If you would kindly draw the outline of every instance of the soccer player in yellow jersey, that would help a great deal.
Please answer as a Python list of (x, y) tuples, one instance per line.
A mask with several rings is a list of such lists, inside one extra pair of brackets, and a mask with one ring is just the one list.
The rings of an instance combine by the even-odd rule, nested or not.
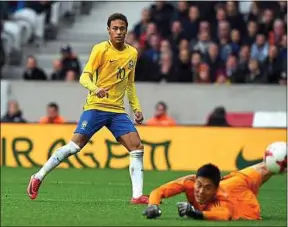
[(125, 93), (127, 93), (130, 105), (134, 111), (136, 123), (140, 124), (144, 121), (141, 109), (136, 93), (134, 80), (137, 57), (137, 50), (124, 42), (127, 31), (128, 24), (127, 19), (123, 14), (115, 13), (108, 18), (107, 25), (110, 40), (96, 44), (93, 48), (87, 63), (80, 78), (81, 85), (86, 88), (89, 92), (84, 106), (84, 110), (80, 119), (78, 125), (70, 142), (56, 151), (36, 174), (32, 175), (27, 189), (27, 193), (32, 200), (37, 197), (40, 186), (45, 176), (56, 167), (65, 159), (81, 150), (87, 143), (92, 136), (104, 126), (108, 128), (114, 136), (130, 153), (130, 165), (129, 169), (132, 183), (132, 196), (131, 203), (136, 204), (148, 204), (148, 197), (142, 194), (143, 186), (143, 160), (144, 148), (142, 144), (138, 133), (134, 125), (125, 111), (124, 104), (124, 99)]

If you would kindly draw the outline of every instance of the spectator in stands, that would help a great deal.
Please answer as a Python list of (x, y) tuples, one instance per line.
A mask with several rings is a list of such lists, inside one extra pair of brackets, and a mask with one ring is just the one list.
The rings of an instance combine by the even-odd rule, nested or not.
[(282, 38), (280, 49), (280, 53), (279, 56), (281, 63), (281, 65), (280, 84), (284, 84), (287, 85), (287, 35), (284, 35)]
[(1, 36), (3, 27), (1, 18), (0, 20), (0, 78), (2, 78), (2, 67), (4, 66), (5, 62), (5, 54), (3, 45)]
[(269, 50), (268, 55), (264, 62), (264, 69), (267, 74), (267, 78), (269, 83), (278, 83), (280, 79), (281, 69), (281, 62), (278, 56), (278, 51), (276, 46), (273, 45), (269, 47)]
[(240, 50), (242, 44), (241, 41), (241, 36), (239, 30), (235, 29), (234, 28), (231, 32), (231, 44), (232, 54), (237, 55)]
[(139, 42), (134, 42), (133, 45), (137, 50), (138, 52), (138, 57), (135, 72), (135, 80), (138, 81), (153, 81), (157, 80), (154, 78), (159, 78), (159, 68), (158, 63), (154, 63), (150, 58), (142, 53), (144, 51), (143, 50), (140, 46)]
[(198, 36), (198, 42), (192, 42), (191, 45), (191, 49), (194, 51), (198, 51), (203, 55), (205, 55), (208, 51), (208, 49), (211, 43), (211, 39), (209, 33), (205, 31), (201, 32), (200, 32)]
[(139, 39), (140, 47), (144, 49), (148, 48), (147, 47), (147, 42), (149, 39), (151, 35), (155, 34), (159, 35), (158, 32), (156, 24), (152, 22), (148, 23), (146, 31), (143, 33), (141, 35)]
[(210, 72), (209, 65), (205, 64), (207, 63), (202, 63), (201, 65), (200, 63), (198, 76), (194, 81), (197, 83), (210, 83), (212, 82), (210, 78), (211, 78)]
[[(240, 50), (239, 54), (238, 69), (240, 74), (243, 75), (247, 74), (248, 70), (248, 64), (250, 57), (250, 49), (248, 45), (243, 45)], [(241, 82), (245, 82), (243, 81), (245, 80), (241, 81)]]
[(63, 69), (62, 64), (60, 60), (54, 60), (53, 65), (53, 71), (51, 75), (51, 80), (64, 80), (65, 78), (65, 73)]
[(134, 26), (133, 32), (135, 35), (136, 39), (139, 39), (142, 34), (146, 32), (147, 26), (150, 21), (151, 21), (151, 17), (150, 12), (148, 8), (144, 8), (142, 11), (141, 18), (140, 22)]
[(285, 33), (285, 30), (283, 21), (279, 19), (276, 19), (273, 26), (273, 31), (270, 31), (269, 34), (269, 38), (268, 40), (270, 45), (274, 45), (279, 46), (281, 42), (282, 38)]
[(237, 61), (237, 57), (234, 55), (230, 55), (227, 60), (226, 63), (225, 69), (223, 70), (221, 69), (219, 70), (215, 79), (211, 79), (219, 83), (224, 83), (227, 81), (231, 82), (232, 83), (236, 83), (240, 81), (242, 76), (239, 71), (237, 67), (238, 63)]
[(176, 8), (174, 13), (173, 20), (176, 20), (180, 21), (181, 24), (185, 23), (185, 22), (188, 18), (188, 11), (189, 5), (187, 1), (178, 1), (177, 4), (177, 8)]
[(132, 32), (128, 32), (125, 39), (125, 42), (131, 45), (136, 41), (136, 37), (134, 33)]
[(184, 50), (189, 50), (189, 41), (186, 39), (182, 39), (179, 44), (179, 51)]
[(230, 26), (228, 22), (229, 21), (221, 21), (219, 22), (218, 37), (219, 49), (220, 59), (225, 62), (230, 54), (232, 53), (232, 49), (230, 43)]
[(285, 16), (284, 15), (288, 14), (287, 13), (287, 1), (278, 1), (279, 7), (276, 13), (276, 15), (280, 15), (281, 18)]
[(158, 63), (160, 58), (160, 50), (159, 52), (160, 39), (158, 35), (154, 34), (153, 34), (149, 37), (148, 44), (149, 48), (144, 52), (144, 56), (145, 55), (149, 58), (155, 63)]
[(34, 56), (29, 56), (27, 59), (26, 65), (26, 69), (23, 74), (23, 79), (28, 80), (47, 80), (47, 77), (45, 73), (42, 69), (37, 66), (37, 61)]
[(161, 41), (160, 44), (160, 52), (168, 51), (172, 51), (171, 48), (171, 46), (168, 40), (166, 39), (165, 39)]
[(256, 42), (252, 45), (251, 50), (251, 58), (256, 59), (261, 62), (263, 62), (266, 58), (268, 55), (269, 45), (265, 39), (265, 38), (264, 34), (257, 34), (256, 38)]
[(256, 1), (253, 1), (251, 5), (250, 12), (247, 19), (249, 21), (253, 20), (254, 21), (258, 21), (260, 18), (260, 10), (258, 6)]
[(171, 27), (171, 33), (168, 39), (170, 43), (174, 54), (177, 54), (178, 52), (178, 46), (181, 40), (185, 38), (186, 38), (183, 30), (181, 22), (178, 20), (174, 21), (173, 20)]
[(211, 34), (211, 32), (210, 23), (207, 21), (201, 21), (199, 24), (199, 29), (198, 33), (207, 32), (210, 34)]
[(39, 121), (39, 123), (43, 123), (58, 124), (65, 123), (65, 119), (61, 116), (60, 117), (59, 108), (57, 104), (52, 102), (53, 103), (49, 103), (47, 107), (47, 116), (42, 117)]
[(71, 47), (69, 46), (71, 45), (64, 45), (61, 49), (62, 58), (61, 61), (63, 68), (63, 70), (66, 76), (67, 71), (72, 70), (77, 74), (77, 78), (79, 78), (81, 73), (81, 67), (79, 61), (77, 57), (73, 52)]
[(273, 28), (273, 17), (274, 19), (273, 11), (270, 9), (266, 9), (263, 14), (263, 23), (260, 23), (259, 30), (259, 32), (263, 34), (264, 34), (267, 38), (269, 33)]
[(171, 20), (173, 17), (174, 12), (174, 8), (170, 3), (163, 1), (155, 1), (155, 4), (152, 5), (150, 9), (151, 15), (151, 19), (156, 23), (157, 27), (159, 30), (161, 37), (166, 38), (170, 35), (170, 26)]
[(173, 53), (170, 51), (163, 51), (165, 52), (161, 52), (160, 59), (160, 68), (159, 72), (160, 76), (158, 80), (159, 82), (165, 80), (163, 81), (170, 82), (177, 82), (178, 80), (178, 76), (176, 73), (175, 66), (173, 63)]
[(280, 58), (283, 59), (287, 59), (287, 35), (283, 35), (281, 40), (280, 49)]
[(168, 108), (166, 103), (161, 101), (156, 104), (155, 112), (153, 117), (147, 120), (146, 125), (151, 126), (172, 126), (176, 125), (176, 121), (171, 117), (168, 115), (167, 110)]
[(216, 20), (215, 20), (211, 23), (213, 24), (211, 34), (215, 37), (217, 37), (217, 34), (219, 29), (218, 26), (219, 28), (219, 23), (222, 21), (226, 21), (227, 17), (226, 12), (224, 6), (220, 5), (219, 4), (217, 8), (216, 6)]
[(75, 72), (76, 71), (70, 70), (68, 71), (67, 71), (65, 79), (65, 81), (69, 82), (73, 82), (77, 81), (77, 76)]
[(181, 49), (179, 53), (179, 58), (177, 59), (176, 70), (176, 75), (178, 75), (178, 82), (190, 82), (194, 81), (192, 79), (190, 61), (189, 50), (187, 49)]
[(230, 126), (228, 122), (227, 123), (226, 110), (223, 106), (220, 106), (215, 108), (208, 118), (207, 125), (208, 126), (224, 127), (228, 127)]
[(266, 83), (267, 81), (267, 77), (265, 72), (263, 70), (262, 73), (259, 64), (259, 62), (255, 59), (250, 59), (248, 66), (248, 71), (246, 75), (245, 76), (245, 83), (262, 84)]
[(191, 61), (191, 71), (192, 75), (191, 73), (192, 80), (193, 82), (197, 82), (199, 78), (200, 68), (201, 62), (202, 64), (201, 54), (198, 52), (196, 51), (192, 53), (191, 59), (190, 63)]
[(228, 22), (229, 20), (230, 28), (231, 30), (236, 29), (242, 33), (244, 33), (246, 29), (245, 21), (244, 20), (243, 15), (240, 14), (238, 10), (238, 6), (235, 4), (239, 3), (235, 1), (226, 1), (227, 20)]
[[(217, 77), (216, 72), (221, 69), (223, 64), (220, 58), (219, 53), (219, 49), (217, 44), (215, 43), (211, 43), (208, 50), (208, 54), (204, 56), (204, 62), (208, 64), (209, 66), (209, 74), (211, 78), (215, 78)], [(213, 79), (210, 81), (215, 82)]]
[(8, 103), (8, 110), (6, 114), (1, 120), (1, 122), (18, 123), (24, 123), (27, 121), (23, 118), (22, 114), (22, 110), (21, 112), (18, 102), (14, 100), (10, 100)]
[(189, 40), (192, 40), (197, 38), (199, 24), (200, 18), (199, 10), (197, 6), (192, 6), (189, 8), (188, 19), (183, 22), (183, 28), (185, 37)]
[(256, 35), (258, 31), (258, 26), (256, 22), (252, 20), (248, 22), (247, 28), (248, 34), (244, 37), (243, 42), (245, 44), (250, 46), (254, 43), (256, 39)]

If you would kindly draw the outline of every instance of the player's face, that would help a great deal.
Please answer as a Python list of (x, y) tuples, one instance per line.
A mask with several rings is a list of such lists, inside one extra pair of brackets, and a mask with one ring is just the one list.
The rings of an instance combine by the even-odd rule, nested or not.
[(196, 201), (197, 202), (202, 205), (203, 204), (205, 204), (213, 199), (217, 191), (217, 186), (216, 188), (214, 184), (210, 179), (203, 177), (198, 177), (196, 180), (194, 188), (194, 194)]
[(47, 114), (48, 118), (54, 118), (58, 116), (58, 111), (53, 107), (48, 107), (47, 110)]
[(119, 19), (111, 21), (110, 27), (107, 27), (110, 38), (111, 39), (113, 43), (123, 43), (125, 39), (125, 37), (127, 33), (127, 28), (126, 23), (122, 20)]
[(163, 105), (159, 105), (156, 107), (155, 116), (158, 117), (159, 117), (165, 114), (166, 111), (164, 106)]

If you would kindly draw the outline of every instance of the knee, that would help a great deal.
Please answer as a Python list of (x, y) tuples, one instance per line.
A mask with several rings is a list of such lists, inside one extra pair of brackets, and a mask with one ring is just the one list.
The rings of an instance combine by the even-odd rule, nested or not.
[(75, 135), (74, 133), (72, 140), (76, 145), (80, 147), (81, 150), (88, 142), (90, 140), (83, 135), (76, 133)]
[(136, 150), (143, 150), (144, 152), (144, 147), (142, 143), (141, 142), (141, 141), (136, 142), (138, 143), (133, 143), (133, 144), (129, 149), (130, 152)]

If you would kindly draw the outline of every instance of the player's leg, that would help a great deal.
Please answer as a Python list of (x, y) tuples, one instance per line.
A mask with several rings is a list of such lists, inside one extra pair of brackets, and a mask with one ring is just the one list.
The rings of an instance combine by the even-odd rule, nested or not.
[(31, 199), (35, 199), (37, 197), (39, 188), (42, 182), (49, 172), (56, 168), (62, 162), (70, 156), (75, 154), (81, 150), (85, 146), (89, 140), (94, 134), (96, 132), (100, 129), (105, 125), (106, 118), (100, 114), (95, 110), (89, 110), (83, 112), (79, 121), (78, 125), (70, 142), (56, 150), (43, 166), (36, 174), (32, 175), (27, 189), (27, 192)]
[(148, 197), (143, 195), (143, 163), (144, 147), (141, 142), (140, 137), (134, 125), (127, 114), (116, 114), (111, 120), (107, 126), (107, 127), (112, 133), (118, 142), (122, 144), (130, 153), (130, 162), (129, 169), (132, 185), (132, 197), (131, 202), (135, 204), (148, 204)]
[(132, 197), (131, 202), (134, 203), (146, 204), (148, 199), (148, 197), (147, 196), (143, 196), (143, 165), (144, 147), (141, 142), (138, 132), (130, 132), (128, 133), (123, 135), (118, 138), (118, 142), (122, 144), (129, 152), (130, 156), (130, 161), (129, 170), (132, 186)]
[(260, 162), (262, 163), (259, 163), (250, 167), (254, 168), (259, 174), (260, 174), (262, 179), (261, 178), (260, 186), (261, 186), (270, 179), (273, 175), (274, 174), (270, 172), (267, 167), (265, 163), (264, 162)]
[(242, 178), (245, 182), (246, 183), (246, 187), (250, 190), (256, 195), (258, 194), (260, 188), (264, 183), (268, 181), (273, 174), (268, 170), (265, 163), (263, 162), (262, 162), (251, 166), (239, 171), (240, 176), (239, 174), (238, 176)]

